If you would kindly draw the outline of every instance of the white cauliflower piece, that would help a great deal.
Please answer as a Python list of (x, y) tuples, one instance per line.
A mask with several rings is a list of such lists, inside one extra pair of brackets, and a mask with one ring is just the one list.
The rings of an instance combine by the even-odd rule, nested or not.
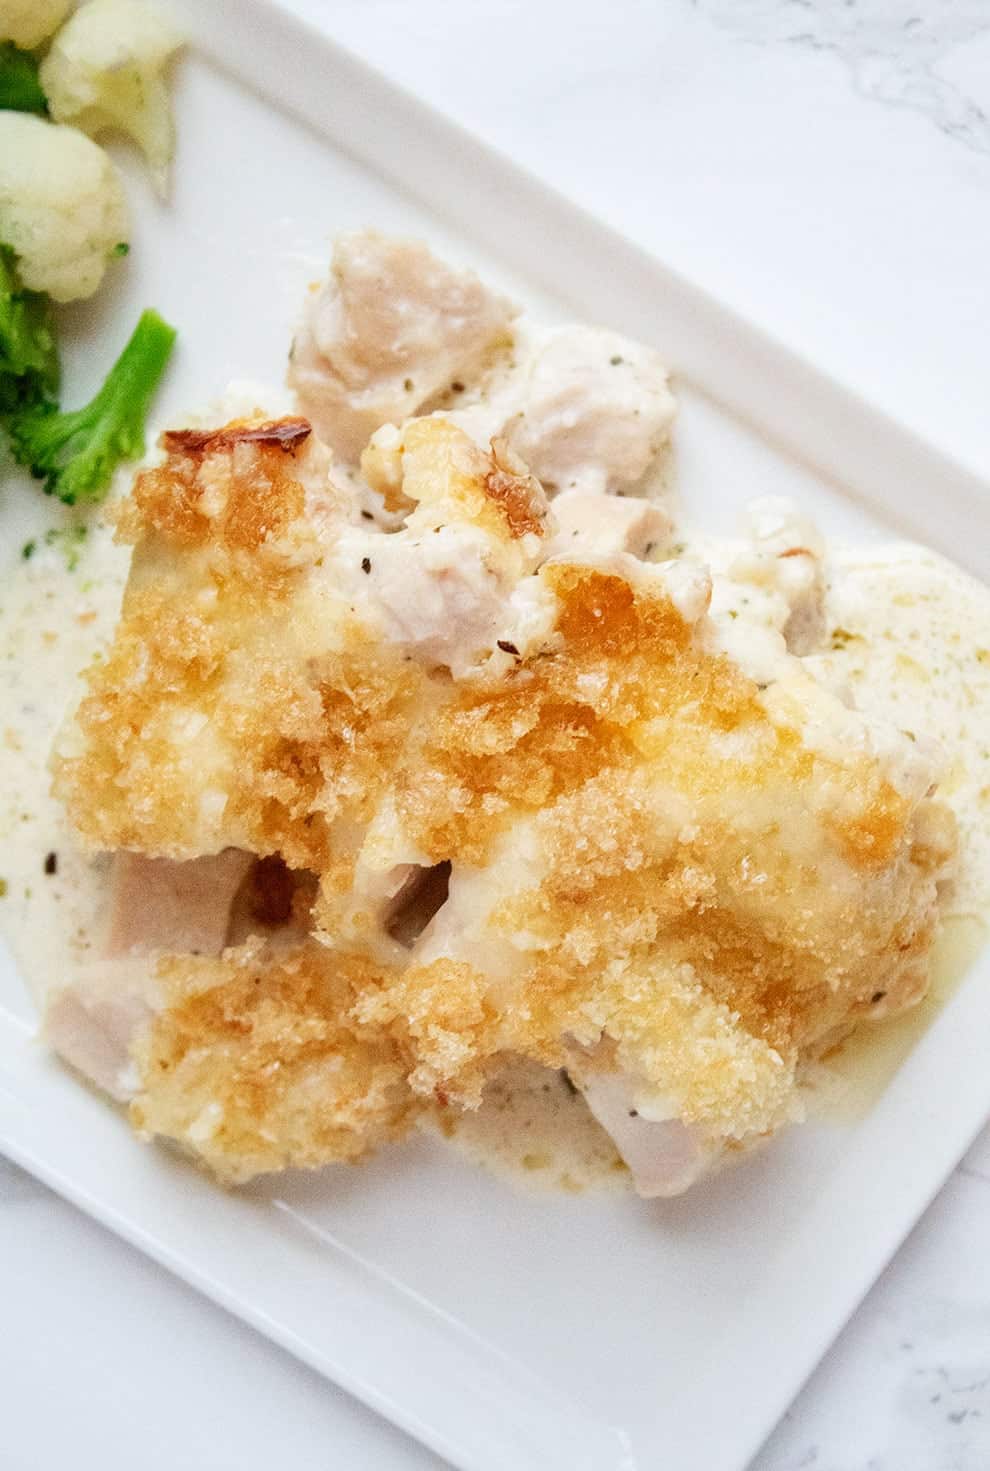
[(71, 8), (73, 0), (0, 0), (0, 42), (9, 41), (21, 48), (31, 50), (37, 47), (57, 30)]
[(117, 246), (128, 239), (129, 219), (123, 188), (117, 171), (104, 150), (74, 128), (58, 126), (32, 115), (0, 111), (0, 241), (10, 246), (18, 258), (18, 270), (24, 285), (63, 302), (91, 296), (100, 284), (108, 259)]
[(169, 59), (183, 43), (183, 37), (163, 15), (141, 0), (91, 0), (74, 13), (59, 33), (41, 67), (40, 80), (48, 98), (51, 115), (58, 122), (68, 122), (94, 136), (108, 129), (118, 129), (133, 138), (146, 156), (158, 193), (166, 192), (169, 165), (174, 151), (174, 126), (168, 88), (164, 74)]

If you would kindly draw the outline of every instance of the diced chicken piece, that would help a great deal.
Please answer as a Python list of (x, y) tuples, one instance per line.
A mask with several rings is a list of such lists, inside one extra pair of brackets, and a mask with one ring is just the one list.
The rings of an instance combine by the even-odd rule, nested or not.
[(657, 503), (637, 497), (610, 496), (600, 492), (569, 491), (555, 498), (553, 508), (557, 529), (548, 547), (548, 555), (581, 559), (588, 556), (606, 557), (621, 553), (628, 553), (639, 558), (648, 558), (664, 547), (671, 530), (671, 518)]
[(234, 896), (253, 862), (252, 854), (229, 848), (218, 854), (180, 862), (121, 851), (113, 857), (107, 918), (100, 958), (78, 967), (70, 985), (54, 994), (47, 1013), (47, 1034), (53, 1049), (115, 1099), (125, 1100), (137, 1085), (129, 1055), (134, 1038), (149, 1021), (157, 1003), (153, 956), (165, 952), (219, 957), (226, 939)]
[(131, 1047), (136, 1037), (147, 1027), (158, 1003), (152, 965), (146, 956), (94, 962), (78, 968), (71, 984), (55, 993), (48, 1004), (45, 1027), (48, 1042), (61, 1057), (117, 1101), (128, 1101), (134, 1094), (138, 1081), (131, 1059)]
[(355, 462), (373, 432), (385, 423), (399, 424), (454, 383), (463, 384), (480, 375), (497, 350), (511, 341), (511, 322), (517, 310), (509, 301), (486, 288), (473, 272), (456, 270), (439, 261), (421, 242), (385, 238), (371, 230), (340, 237), (335, 245), (329, 281), (314, 295), (293, 346), (288, 379), (320, 437), (347, 461)]
[(409, 508), (401, 530), (389, 535), (358, 529), (341, 537), (334, 554), (337, 574), (371, 622), (380, 622), (387, 640), (404, 646), (423, 664), (448, 667), (457, 677), (490, 655), (512, 610), (511, 595), (521, 577), (533, 570), (546, 555), (548, 508), (542, 488), (504, 443), (496, 441), (489, 456), (474, 447), (464, 433), (439, 416), (408, 423), (400, 437), (384, 430), (361, 460), (374, 486), (388, 487), (392, 496)]
[(578, 490), (612, 493), (635, 486), (643, 479), (668, 439), (676, 405), (667, 385), (667, 371), (658, 354), (609, 330), (583, 327), (564, 327), (549, 333), (513, 386), (515, 406), (503, 429), (511, 444), (550, 493)]
[(159, 951), (190, 954), (218, 955), (225, 944), (232, 902), (252, 863), (252, 855), (231, 847), (218, 854), (182, 862), (125, 852), (115, 854), (110, 885), (110, 903), (104, 953), (107, 959)]
[(610, 1136), (631, 1173), (635, 1190), (643, 1198), (671, 1197), (683, 1193), (707, 1171), (719, 1151), (705, 1144), (699, 1131), (677, 1118), (675, 1109), (668, 1118), (649, 1118), (636, 1103), (636, 1090), (626, 1075), (570, 1066), (569, 1074), (582, 1093), (593, 1115)]
[(368, 549), (367, 596), (388, 641), (406, 647), (417, 661), (432, 667), (448, 667), (459, 676), (490, 654), (504, 617), (507, 586), (491, 563), (488, 539), (465, 528), (446, 526), (433, 535), (400, 534), (375, 541)]
[(413, 863), (397, 864), (381, 874), (377, 886), (377, 896), (381, 903), (381, 916), (383, 927), (387, 930), (418, 890), (424, 874), (429, 871)]
[(752, 502), (747, 511), (751, 538), (758, 553), (772, 560), (774, 580), (789, 610), (783, 633), (789, 650), (799, 656), (813, 653), (822, 646), (826, 632), (825, 605), (825, 584), (823, 566), (824, 545), (820, 534), (811, 519), (801, 514), (789, 499), (777, 497), (765, 497)]

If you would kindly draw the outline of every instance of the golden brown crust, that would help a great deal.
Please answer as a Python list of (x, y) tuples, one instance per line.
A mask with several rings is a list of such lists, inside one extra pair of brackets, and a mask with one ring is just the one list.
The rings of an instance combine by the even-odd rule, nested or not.
[(493, 465), (484, 472), (484, 485), (487, 496), (502, 512), (511, 536), (518, 539), (528, 535), (544, 536), (546, 532), (547, 512), (545, 495), (536, 478), (529, 474), (525, 465), (514, 455), (505, 439), (494, 439), (491, 445)]
[(169, 542), (186, 548), (212, 541), (233, 550), (251, 551), (283, 535), (292, 523), (301, 520), (304, 508), (304, 489), (293, 472), (310, 432), (307, 422), (298, 418), (258, 423), (235, 423), (217, 431), (172, 430), (161, 437), (169, 456), (163, 464), (140, 472), (135, 480), (132, 503), (137, 515), (124, 524), (132, 539), (154, 532)]
[(491, 683), (457, 691), (437, 712), (417, 752), (399, 772), (397, 798), (401, 820), (430, 859), (483, 864), (498, 833), (513, 819), (542, 808), (608, 769), (632, 770), (642, 763), (641, 729), (662, 712), (672, 727), (668, 745), (703, 721), (727, 731), (766, 718), (756, 702), (756, 688), (727, 659), (705, 655), (695, 646), (690, 628), (662, 590), (637, 594), (623, 577), (584, 566), (553, 562), (540, 570), (539, 578), (553, 590), (558, 606), (556, 647), (524, 659)]
[(164, 431), (159, 442), (168, 453), (179, 452), (185, 455), (199, 455), (230, 449), (241, 443), (252, 443), (279, 448), (287, 453), (295, 453), (312, 433), (310, 422), (302, 417), (286, 417), (279, 420), (260, 422), (233, 422), (221, 428), (204, 430), (182, 429)]
[[(927, 983), (927, 961), (938, 917), (936, 881), (953, 849), (953, 832), (937, 804), (925, 803), (907, 827), (895, 870), (876, 886), (823, 845), (804, 862), (776, 847), (773, 819), (763, 828), (712, 814), (685, 825), (676, 809), (667, 815), (642, 773), (613, 770), (593, 779), (537, 816), (523, 848), (510, 847), (491, 867), (492, 906), (465, 936), (473, 953), (491, 956), (496, 979), (448, 958), (412, 966), (363, 1003), (362, 1016), (393, 1027), (416, 1057), (413, 1085), (470, 1105), (503, 1055), (522, 1054), (554, 1068), (566, 1065), (571, 1044), (600, 1050), (602, 1037), (612, 1044), (612, 1061), (672, 1101), (680, 1116), (715, 1133), (733, 1136), (770, 1129), (787, 1114), (799, 1057), (820, 1052), (858, 1020), (874, 1014), (879, 993), (885, 1015), (918, 1001)], [(923, 831), (934, 817), (942, 827), (941, 839)], [(458, 924), (453, 914), (448, 926), (456, 952)], [(539, 877), (518, 881), (528, 865)]]
[(249, 945), (215, 960), (172, 956), (159, 962), (158, 977), (166, 1003), (135, 1050), (142, 1086), (130, 1110), (139, 1131), (171, 1137), (195, 1152), (221, 1179), (233, 1183), (288, 1166), (312, 1168), (334, 1161), (354, 1160), (370, 1148), (401, 1135), (411, 1123), (418, 1108), (405, 1082), (405, 1062), (387, 1033), (366, 1028), (350, 1019), (354, 997), (377, 979), (373, 969), (353, 957), (334, 956), (310, 940), (286, 951)]
[(341, 814), (367, 819), (408, 727), (407, 707), (419, 675), (396, 651), (377, 647), (339, 601), (324, 607), (310, 588), (321, 550), (305, 518), (305, 444), (291, 419), (285, 439), (269, 424), (235, 428), (207, 437), (194, 455), (177, 449), (162, 465), (139, 474), (123, 521), (136, 546), (120, 624), (107, 657), (92, 666), (76, 719), (82, 749), (56, 762), (56, 787), (81, 835), (95, 847), (132, 849), (181, 859), (231, 844), (263, 855), (280, 853), (292, 867), (320, 868), (329, 862), (328, 829)]
[[(129, 606), (127, 622), (105, 662), (91, 672), (90, 694), (81, 701), (76, 722), (86, 744), (83, 754), (60, 761), (55, 784), (75, 825), (93, 845), (106, 849), (122, 847), (180, 859), (231, 844), (262, 855), (280, 853), (292, 867), (320, 870), (331, 862), (330, 826), (343, 815), (357, 821), (369, 819), (407, 734), (415, 676), (397, 659), (366, 657), (352, 650), (323, 656), (314, 671), (261, 651), (231, 671), (234, 640), (240, 631), (248, 646), (264, 644), (245, 629), (191, 612), (177, 612), (171, 599), (151, 590)], [(176, 739), (176, 726), (203, 718), (206, 724), (186, 750)], [(216, 767), (217, 822), (203, 812), (210, 800), (210, 760)]]
[[(729, 1132), (772, 1127), (785, 1109), (799, 1055), (819, 1050), (871, 1010), (879, 992), (887, 1014), (919, 999), (938, 915), (936, 882), (954, 851), (952, 823), (939, 803), (914, 805), (893, 789), (872, 757), (824, 755), (769, 719), (756, 686), (723, 656), (706, 653), (668, 599), (588, 568), (558, 565), (543, 569), (560, 600), (555, 653), (515, 666), (516, 688), (457, 696), (437, 714), (421, 765), (412, 766), (398, 797), (401, 817), (429, 857), (454, 856), (454, 900), (458, 863), (489, 864), (493, 904), (485, 917), (472, 919), (467, 952), (497, 956), (525, 935), (503, 1003), (481, 1018), (478, 999), (501, 994), (474, 971), (472, 985), (439, 985), (431, 967), (413, 967), (372, 1005), (379, 1019), (411, 1028), (422, 1076), (448, 1095), (473, 1101), (498, 1056), (517, 1051), (553, 1067), (565, 1063), (569, 1035), (595, 1046), (601, 1033), (614, 1041), (622, 1067), (674, 1094), (682, 1118)], [(518, 852), (510, 835), (504, 856), (496, 846), (528, 813), (533, 835)], [(516, 875), (535, 865), (539, 879), (522, 884)], [(428, 1021), (440, 1015), (438, 1048)], [(460, 1029), (452, 1000), (463, 999)], [(457, 920), (448, 921), (457, 951)]]
[(362, 468), (396, 506), (420, 505), (447, 511), (480, 527), (496, 538), (512, 542), (531, 536), (542, 538), (547, 536), (549, 509), (542, 487), (503, 440), (493, 440), (490, 454), (479, 449), (461, 430), (440, 416), (412, 420), (404, 425), (399, 443), (385, 451), (373, 444), (362, 458)]
[[(57, 779), (71, 816), (90, 843), (184, 858), (234, 845), (320, 876), (314, 924), (329, 949), (308, 945), (291, 957), (241, 953), (219, 962), (166, 962), (167, 1001), (145, 1055), (141, 1127), (186, 1138), (215, 1081), (227, 1132), (202, 1152), (226, 1176), (346, 1155), (398, 1128), (411, 1105), (380, 1080), (405, 1078), (413, 1095), (471, 1105), (507, 1053), (561, 1067), (573, 1048), (590, 1049), (670, 1101), (678, 1115), (724, 1138), (768, 1130), (788, 1113), (797, 1062), (872, 1011), (878, 992), (889, 1014), (922, 994), (937, 911), (936, 884), (955, 842), (943, 807), (906, 797), (870, 749), (811, 741), (800, 687), (777, 704), (681, 612), (661, 571), (548, 562), (531, 584), (550, 612), (546, 636), (462, 680), (420, 664), (369, 632), (325, 575), (305, 464), (310, 445), (289, 423), (169, 441), (169, 459), (138, 477), (127, 526), (138, 544), (122, 620), (108, 658), (92, 670), (76, 724), (81, 748), (62, 760)], [(544, 531), (543, 497), (516, 463), (483, 454), (447, 421), (407, 423), (397, 451), (404, 495), (423, 532), (455, 515), (486, 531), (494, 554), (524, 568), (523, 543)], [(398, 855), (380, 863), (451, 864), (450, 895), (434, 926), (406, 957), (381, 932), (385, 905), (359, 887), (368, 841)], [(305, 1091), (338, 1048), (346, 1084), (327, 1116)], [(258, 1083), (285, 1048), (284, 1088)], [(357, 1100), (363, 1076), (378, 1101), (364, 1123)]]

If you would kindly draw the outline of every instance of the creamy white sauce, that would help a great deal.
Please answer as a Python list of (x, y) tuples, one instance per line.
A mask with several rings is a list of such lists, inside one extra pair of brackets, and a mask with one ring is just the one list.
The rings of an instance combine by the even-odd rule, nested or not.
[(130, 556), (129, 549), (114, 545), (110, 528), (94, 517), (81, 540), (61, 534), (49, 545), (43, 536), (34, 538), (34, 551), (6, 575), (0, 595), (0, 731), (4, 748), (0, 779), (0, 931), (12, 949), (32, 993), (39, 1004), (50, 987), (66, 981), (69, 969), (90, 950), (105, 892), (106, 863), (82, 855), (50, 790), (49, 757), (53, 739), (81, 693), (80, 673), (113, 634)]
[(860, 708), (887, 721), (916, 738), (936, 739), (942, 747), (945, 765), (938, 792), (954, 811), (960, 828), (959, 874), (944, 897), (943, 914), (984, 918), (990, 910), (990, 590), (935, 553), (909, 543), (867, 552), (848, 547), (832, 551), (829, 582), (830, 648), (820, 659), (823, 676), (847, 685)]
[(439, 1133), (467, 1158), (529, 1189), (577, 1191), (629, 1188), (630, 1175), (608, 1133), (595, 1121), (582, 1096), (568, 1084), (563, 1075), (520, 1060), (510, 1064), (486, 1089), (480, 1109), (470, 1112), (441, 1111), (430, 1119), (426, 1127)]

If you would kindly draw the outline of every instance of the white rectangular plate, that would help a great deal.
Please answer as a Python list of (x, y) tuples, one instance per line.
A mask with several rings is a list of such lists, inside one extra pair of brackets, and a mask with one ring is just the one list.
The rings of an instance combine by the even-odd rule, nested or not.
[[(0, 972), (0, 1147), (93, 1215), (468, 1471), (740, 1470), (990, 1112), (990, 1081), (982, 1040), (990, 1027), (990, 977), (981, 963), (919, 1044), (878, 1103), (858, 1124), (809, 1125), (679, 1201), (649, 1204), (627, 1197), (520, 1194), (426, 1139), (389, 1150), (365, 1167), (282, 1179), (226, 1194), (165, 1152), (138, 1143), (118, 1116), (61, 1071), (33, 1039), (34, 1015), (12, 966)], [(678, 375), (678, 472), (694, 516), (723, 531), (752, 494), (790, 491), (832, 532), (872, 537), (897, 526), (986, 574), (988, 493), (980, 484), (652, 261), (306, 28), (258, 0), (195, 7), (186, 16), (199, 50), (184, 66), (177, 100), (181, 142), (173, 203), (158, 207), (137, 170), (128, 181), (138, 217), (126, 277), (70, 322), (69, 383), (88, 388), (87, 341), (121, 339), (140, 306), (154, 304), (181, 328), (180, 347), (160, 415), (211, 399), (234, 377), (280, 379), (292, 320), (306, 283), (324, 273), (331, 235), (363, 223), (426, 237), (441, 252), (473, 264), (545, 318), (601, 321), (660, 347)]]

